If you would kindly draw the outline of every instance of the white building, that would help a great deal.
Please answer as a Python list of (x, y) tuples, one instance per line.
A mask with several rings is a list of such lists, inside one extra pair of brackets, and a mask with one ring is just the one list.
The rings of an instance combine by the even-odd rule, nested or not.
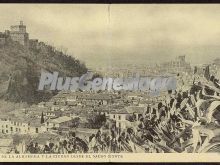
[(127, 116), (130, 114), (126, 111), (128, 110), (122, 109), (118, 110), (112, 111), (109, 113), (109, 119), (114, 120), (116, 123), (116, 128), (121, 129), (126, 129), (129, 122), (127, 119)]
[(40, 133), (45, 131), (44, 125), (40, 123), (40, 119), (34, 118), (19, 117), (15, 117), (1, 116), (0, 119), (0, 133), (5, 134), (35, 134)]
[(48, 130), (53, 128), (56, 129), (57, 129), (63, 126), (68, 127), (72, 125), (73, 124), (72, 122), (73, 118), (71, 117), (65, 116), (61, 116), (63, 117), (59, 117), (54, 119), (50, 119), (45, 122), (45, 126), (47, 130), (48, 132)]

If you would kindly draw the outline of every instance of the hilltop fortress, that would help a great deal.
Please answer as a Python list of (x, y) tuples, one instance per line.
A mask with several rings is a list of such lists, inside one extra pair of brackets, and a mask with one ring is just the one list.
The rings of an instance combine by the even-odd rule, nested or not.
[(29, 39), (29, 34), (26, 29), (26, 25), (24, 25), (23, 20), (22, 22), (21, 20), (19, 25), (12, 25), (10, 26), (10, 30), (5, 30), (5, 32), (0, 32), (0, 45), (3, 45), (8, 42), (7, 41), (11, 39), (12, 41), (17, 42), (22, 45), (28, 48), (29, 47), (38, 47), (42, 45), (44, 43), (38, 41), (37, 39)]
[(4, 33), (0, 33), (0, 44), (5, 44), (9, 38), (16, 42), (18, 42), (22, 45), (27, 46), (29, 46), (29, 35), (26, 31), (26, 27), (23, 23), (23, 20), (22, 22), (21, 20), (19, 25), (12, 25), (10, 28), (10, 30), (5, 30), (5, 32)]
[(29, 41), (29, 35), (26, 31), (26, 27), (23, 23), (23, 21), (20, 21), (20, 25), (13, 25), (10, 27), (11, 31), (10, 29), (9, 34), (12, 40), (15, 41), (16, 41), (23, 45), (27, 45), (28, 47)]

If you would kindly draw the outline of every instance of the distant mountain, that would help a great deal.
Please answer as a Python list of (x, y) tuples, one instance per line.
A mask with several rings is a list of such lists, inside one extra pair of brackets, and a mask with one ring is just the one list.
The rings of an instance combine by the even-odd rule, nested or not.
[(42, 42), (31, 42), (28, 48), (20, 44), (9, 39), (6, 43), (0, 45), (0, 98), (6, 100), (14, 102), (25, 102), (29, 104), (37, 103), (43, 101), (47, 100), (56, 94), (49, 91), (37, 91), (39, 80), (40, 74), (42, 69), (51, 72), (56, 71), (60, 73), (60, 76), (79, 76), (87, 72), (86, 66), (78, 60), (62, 52), (57, 50), (53, 47)]

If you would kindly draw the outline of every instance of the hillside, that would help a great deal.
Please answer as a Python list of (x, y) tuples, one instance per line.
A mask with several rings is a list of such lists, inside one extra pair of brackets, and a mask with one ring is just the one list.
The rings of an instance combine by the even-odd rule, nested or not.
[(79, 76), (86, 72), (87, 70), (86, 66), (76, 59), (72, 57), (67, 55), (60, 51), (58, 51), (53, 47), (42, 42), (35, 44), (30, 45), (28, 49), (18, 43), (10, 40), (3, 45), (0, 45), (0, 98), (6, 100), (14, 102), (25, 102), (29, 104), (37, 103), (43, 101), (47, 100), (56, 94), (49, 91), (45, 91), (41, 92), (37, 91), (37, 89), (39, 82), (40, 73), (42, 69), (50, 72), (57, 71), (63, 76)]

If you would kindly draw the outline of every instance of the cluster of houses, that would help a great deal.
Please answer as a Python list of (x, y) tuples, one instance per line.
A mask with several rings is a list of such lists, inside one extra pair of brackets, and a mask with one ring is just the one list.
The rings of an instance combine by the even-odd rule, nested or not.
[[(44, 145), (47, 141), (59, 136), (63, 136), (70, 131), (74, 131), (78, 137), (85, 138), (88, 142), (90, 134), (95, 134), (98, 129), (96, 128), (92, 128), (86, 127), (89, 125), (88, 114), (105, 115), (106, 121), (109, 125), (114, 126), (119, 131), (123, 131), (130, 127), (135, 127), (143, 114), (154, 101), (164, 100), (166, 94), (158, 96), (149, 96), (149, 93), (133, 91), (130, 92), (126, 91), (109, 92), (105, 91), (95, 92), (90, 91), (86, 92), (79, 92), (81, 91), (71, 92), (62, 91), (46, 102), (42, 102), (24, 109), (16, 109), (6, 114), (0, 115), (0, 135), (15, 137), (15, 135), (24, 136), (31, 136), (31, 139), (36, 141), (40, 144)], [(80, 124), (76, 127), (73, 123), (79, 119)], [(11, 141), (10, 139), (0, 138), (7, 141)]]
[(1, 134), (24, 134), (37, 135), (35, 134), (46, 132), (51, 130), (49, 129), (54, 129), (59, 128), (63, 126), (65, 126), (69, 127), (72, 123), (72, 117), (65, 116), (57, 117), (53, 119), (50, 119), (46, 120), (46, 122), (43, 121), (37, 117), (29, 117), (25, 116), (21, 117), (16, 117), (5, 115), (1, 115), (0, 118), (0, 130)]
[(99, 74), (103, 75), (103, 77), (112, 77), (123, 78), (134, 77), (138, 76), (143, 77), (159, 75), (169, 73), (177, 73), (188, 72), (188, 73), (192, 71), (192, 68), (189, 62), (186, 61), (186, 56), (184, 55), (180, 56), (178, 56), (173, 60), (166, 62), (153, 65), (146, 66), (146, 64), (142, 65), (141, 64), (137, 65), (129, 64), (121, 66), (114, 65), (114, 67), (104, 67), (96, 68), (95, 71)]
[(62, 128), (70, 128), (73, 126), (73, 122), (76, 118), (80, 118), (80, 122), (88, 122), (86, 116), (90, 113), (105, 114), (107, 120), (115, 123), (116, 128), (121, 130), (125, 129), (131, 125), (131, 121), (129, 121), (129, 116), (134, 115), (137, 121), (144, 112), (151, 101), (148, 100), (150, 97), (144, 94), (130, 93), (129, 94), (117, 93), (108, 94), (104, 92), (99, 94), (95, 93), (84, 93), (78, 92), (72, 93), (60, 92), (59, 94), (53, 97), (50, 101), (46, 102), (42, 102), (37, 105), (24, 109), (19, 109), (0, 116), (0, 134), (29, 134), (34, 135), (45, 132), (55, 132), (55, 130), (62, 130)]

